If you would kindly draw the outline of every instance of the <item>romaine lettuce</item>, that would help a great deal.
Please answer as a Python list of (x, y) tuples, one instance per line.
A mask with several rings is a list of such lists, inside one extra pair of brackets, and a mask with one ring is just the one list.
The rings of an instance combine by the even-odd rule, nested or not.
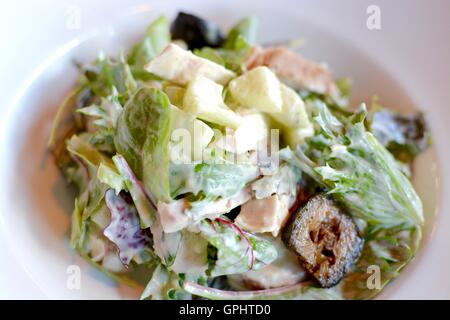
[(169, 190), (169, 150), (168, 150), (170, 135), (170, 103), (168, 97), (161, 91), (157, 89), (144, 87), (138, 90), (130, 99), (126, 104), (118, 120), (115, 138), (115, 145), (118, 152), (125, 158), (135, 174), (137, 178), (142, 180), (147, 190), (157, 199), (163, 201), (171, 201)]

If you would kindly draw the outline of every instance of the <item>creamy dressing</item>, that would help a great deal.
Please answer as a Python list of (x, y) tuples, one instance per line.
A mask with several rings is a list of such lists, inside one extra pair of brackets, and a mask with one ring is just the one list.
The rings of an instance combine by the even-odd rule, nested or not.
[(301, 266), (296, 255), (287, 249), (282, 242), (280, 238), (276, 238), (273, 242), (279, 255), (276, 260), (270, 264), (258, 270), (253, 270), (240, 274), (228, 276), (231, 285), (237, 289), (265, 289), (281, 287), (297, 283), (305, 279), (306, 275), (305, 271)]
[(199, 276), (204, 275), (206, 270), (208, 267), (207, 255), (207, 251), (208, 241), (204, 239), (198, 234), (186, 231), (183, 231), (183, 235), (177, 255), (173, 264), (170, 269), (178, 273), (184, 273), (190, 275)]
[(184, 199), (176, 200), (170, 203), (158, 202), (158, 211), (160, 218), (160, 222), (163, 230), (168, 233), (178, 231), (205, 218), (213, 219), (221, 215), (230, 211), (234, 208), (246, 202), (251, 199), (251, 194), (248, 188), (242, 190), (233, 196), (213, 201), (198, 201), (190, 203)]

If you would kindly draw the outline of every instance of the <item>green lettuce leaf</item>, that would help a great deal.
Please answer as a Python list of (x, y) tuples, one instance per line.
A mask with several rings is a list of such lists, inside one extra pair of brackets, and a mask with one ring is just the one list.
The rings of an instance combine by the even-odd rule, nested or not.
[(270, 263), (276, 259), (277, 255), (276, 248), (268, 241), (243, 231), (232, 222), (223, 218), (218, 218), (215, 220), (203, 220), (197, 225), (201, 236), (208, 240), (213, 247), (210, 254), (211, 265), (208, 271), (209, 275), (213, 277), (222, 275), (246, 272), (250, 270), (256, 270)]
[(162, 300), (167, 298), (167, 289), (166, 287), (169, 281), (170, 277), (170, 272), (166, 269), (164, 265), (160, 264), (154, 270), (151, 278), (141, 295), (140, 300)]
[(239, 44), (243, 40), (250, 45), (256, 44), (256, 40), (258, 25), (258, 21), (256, 17), (251, 16), (243, 19), (236, 24), (229, 32), (223, 46), (224, 49), (233, 50), (240, 49)]
[(249, 17), (242, 20), (231, 29), (224, 44), (221, 48), (214, 49), (209, 47), (194, 50), (194, 54), (207, 59), (224, 66), (229, 69), (238, 73), (242, 72), (244, 59), (247, 55), (250, 48), (255, 42), (258, 22), (255, 17)]
[(99, 128), (93, 132), (92, 133), (89, 139), (89, 143), (91, 144), (101, 152), (108, 154), (108, 155), (113, 154), (116, 152), (114, 144), (114, 136), (115, 130), (112, 128)]
[(355, 217), (363, 219), (371, 225), (381, 229), (388, 229), (401, 226), (410, 227), (423, 224), (423, 213), (421, 201), (411, 183), (403, 173), (393, 157), (377, 140), (371, 133), (365, 130), (364, 121), (365, 110), (351, 118), (344, 124), (332, 115), (323, 103), (317, 104), (318, 111), (313, 119), (317, 126), (319, 131), (315, 138), (310, 141), (310, 150), (303, 150), (299, 147), (294, 156), (288, 152), (283, 152), (285, 159), (298, 166), (303, 172), (311, 176), (320, 185), (327, 188), (328, 193), (344, 204)]
[(193, 279), (204, 278), (206, 275), (206, 271), (208, 267), (208, 241), (198, 234), (185, 229), (181, 231), (181, 241), (173, 264), (169, 268), (170, 270), (179, 274), (183, 274)]
[(282, 163), (279, 168), (274, 174), (270, 175), (263, 176), (261, 179), (257, 180), (251, 184), (251, 188), (254, 193), (255, 199), (261, 199), (268, 198), (274, 194), (283, 195), (281, 194), (295, 196), (297, 192), (298, 184), (301, 176), (299, 170), (295, 167), (292, 166), (287, 163)]
[(141, 296), (141, 300), (172, 300), (176, 299), (183, 300), (189, 299), (191, 298), (190, 294), (185, 291), (181, 287), (181, 285), (183, 278), (173, 272), (169, 271), (163, 264), (159, 264), (155, 269), (150, 280), (144, 290)]
[(95, 174), (99, 164), (103, 163), (108, 166), (113, 166), (111, 159), (99, 151), (87, 141), (91, 135), (87, 134), (84, 134), (80, 136), (73, 135), (67, 144), (67, 148), (70, 153), (75, 156), (81, 159), (92, 172), (93, 169)]
[(58, 138), (58, 131), (62, 122), (64, 115), (68, 108), (72, 106), (73, 102), (77, 99), (79, 94), (85, 89), (83, 86), (79, 86), (70, 92), (59, 106), (56, 114), (54, 118), (48, 142), (48, 148), (53, 149), (56, 145)]
[(98, 210), (102, 206), (104, 198), (106, 191), (109, 187), (103, 183), (95, 176), (89, 181), (87, 189), (83, 192), (86, 192), (88, 200), (86, 205), (83, 211), (82, 218), (84, 220), (88, 218)]
[(134, 69), (142, 69), (145, 64), (155, 57), (169, 44), (171, 39), (169, 27), (169, 21), (165, 16), (161, 16), (153, 21), (148, 27), (144, 38), (138, 43), (134, 45), (127, 59), (129, 64), (133, 66)]
[(70, 243), (73, 248), (78, 249), (82, 248), (84, 241), (86, 237), (86, 222), (82, 218), (82, 213), (84, 208), (80, 204), (78, 198), (76, 198), (71, 220), (71, 228)]
[(169, 152), (168, 148), (170, 136), (170, 103), (168, 97), (161, 91), (157, 89), (144, 87), (137, 91), (126, 104), (123, 111), (119, 117), (114, 141), (118, 153), (123, 155), (138, 179), (142, 180), (146, 189), (157, 199), (166, 202), (171, 200), (169, 189)]
[[(413, 259), (420, 243), (421, 235), (420, 227), (415, 227), (408, 229), (401, 229), (397, 228), (386, 230), (375, 230), (367, 235), (365, 245), (361, 256), (351, 273), (350, 271), (336, 289), (344, 299), (371, 299), (381, 292), (386, 285), (399, 275), (401, 270)], [(373, 273), (374, 267), (379, 268), (380, 274), (380, 279), (378, 284), (370, 278)]]
[(93, 122), (93, 124), (99, 127), (109, 129), (114, 129), (116, 126), (117, 120), (119, 116), (122, 111), (122, 107), (119, 102), (118, 97), (118, 92), (114, 87), (112, 94), (106, 98), (102, 97), (99, 105), (95, 104), (76, 110), (79, 112), (87, 116), (94, 117), (95, 119)]
[(73, 155), (75, 159), (80, 159), (78, 162), (79, 170), (85, 171), (85, 181), (82, 186), (81, 193), (78, 200), (80, 205), (82, 206), (82, 220), (85, 220), (91, 216), (101, 205), (108, 186), (103, 183), (97, 178), (98, 172), (98, 168), (102, 165), (105, 167), (113, 168), (113, 164), (110, 158), (101, 153), (85, 140), (89, 138), (89, 135), (85, 134), (79, 137), (75, 135), (68, 141), (67, 146), (68, 151)]
[(259, 175), (259, 170), (257, 166), (253, 165), (214, 164), (203, 163), (201, 164), (170, 164), (170, 186), (172, 197), (176, 197), (182, 194), (190, 193), (197, 195), (201, 192), (208, 198), (213, 199), (218, 197), (227, 198), (237, 193), (250, 182), (256, 179)]
[(112, 168), (101, 163), (98, 169), (97, 173), (97, 177), (99, 181), (100, 181), (111, 188), (115, 190), (116, 194), (119, 194), (120, 190), (125, 190), (126, 187), (125, 182), (125, 178), (120, 175), (117, 171)]
[(84, 68), (84, 76), (82, 79), (82, 84), (90, 89), (97, 97), (107, 97), (113, 94), (116, 89), (119, 95), (120, 102), (125, 102), (133, 93), (137, 88), (137, 83), (132, 74), (130, 67), (126, 62), (122, 52), (118, 59), (114, 61), (107, 57), (101, 52), (93, 64)]
[(195, 54), (200, 57), (207, 59), (220, 65), (225, 66), (226, 62), (223, 56), (221, 55), (219, 50), (208, 47), (204, 47), (204, 48), (194, 50), (194, 54)]

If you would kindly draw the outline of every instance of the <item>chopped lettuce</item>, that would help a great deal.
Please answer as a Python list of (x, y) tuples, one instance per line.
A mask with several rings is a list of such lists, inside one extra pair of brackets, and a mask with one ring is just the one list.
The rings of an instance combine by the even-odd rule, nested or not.
[(101, 163), (98, 169), (97, 173), (97, 177), (99, 181), (100, 181), (111, 188), (115, 190), (116, 194), (119, 194), (120, 191), (125, 189), (125, 180), (117, 171), (112, 168)]
[(120, 104), (118, 100), (118, 92), (114, 87), (112, 94), (106, 98), (102, 97), (99, 105), (95, 104), (76, 110), (79, 112), (87, 116), (96, 118), (92, 123), (97, 126), (108, 129), (114, 129), (116, 125), (119, 116), (122, 110), (122, 106)]
[[(408, 229), (396, 228), (384, 230), (374, 230), (366, 235), (366, 243), (362, 255), (353, 270), (340, 282), (338, 289), (342, 298), (349, 299), (369, 299), (375, 297), (391, 281), (398, 276), (400, 271), (407, 265), (415, 255), (418, 248), (421, 237), (421, 232), (420, 227), (415, 227)], [(369, 278), (372, 274), (369, 268), (374, 266), (380, 268), (380, 278), (379, 287), (369, 287), (368, 283)]]
[(324, 103), (317, 103), (317, 115), (313, 118), (320, 132), (309, 142), (313, 148), (305, 152), (299, 147), (294, 155), (289, 152), (283, 152), (284, 157), (314, 179), (322, 186), (326, 187), (329, 193), (348, 207), (353, 215), (366, 221), (370, 224), (382, 229), (387, 229), (400, 226), (412, 227), (423, 223), (422, 204), (411, 183), (404, 175), (392, 156), (377, 140), (371, 133), (366, 131), (363, 123), (365, 110), (353, 118), (354, 123), (350, 122), (344, 124), (331, 114)]
[(300, 179), (300, 173), (297, 168), (292, 166), (287, 163), (282, 163), (279, 168), (274, 174), (270, 175), (263, 176), (261, 179), (257, 180), (251, 184), (251, 188), (253, 192), (256, 199), (262, 199), (267, 198), (275, 194), (282, 195), (286, 195), (295, 196), (297, 191), (297, 185)]
[(156, 300), (162, 300), (167, 298), (167, 291), (163, 292), (168, 289), (166, 287), (168, 283), (170, 278), (170, 272), (166, 269), (164, 265), (160, 264), (154, 270), (151, 278), (141, 295), (141, 300), (145, 300), (149, 299)]
[(226, 62), (224, 58), (217, 49), (214, 49), (209, 47), (205, 47), (203, 48), (194, 50), (194, 54), (198, 56), (209, 60), (217, 64), (224, 66), (226, 65)]
[(86, 164), (90, 171), (96, 170), (101, 163), (109, 166), (113, 165), (111, 159), (99, 151), (86, 140), (90, 136), (87, 134), (81, 136), (73, 135), (67, 144), (67, 148), (70, 153), (79, 158)]
[(126, 62), (122, 52), (117, 60), (113, 60), (107, 57), (102, 52), (93, 64), (85, 67), (84, 77), (82, 79), (82, 84), (91, 90), (97, 97), (107, 97), (112, 95), (116, 89), (117, 91), (121, 102), (126, 101), (137, 88), (137, 83), (131, 72), (130, 66)]
[(124, 157), (138, 178), (143, 180), (144, 185), (155, 198), (162, 201), (169, 201), (171, 198), (169, 192), (169, 152), (168, 148), (170, 136), (170, 103), (168, 97), (160, 90), (153, 88), (141, 88), (134, 94), (126, 104), (118, 120), (115, 138), (115, 143), (117, 151)]
[(71, 107), (73, 101), (77, 99), (78, 95), (84, 90), (84, 86), (80, 86), (70, 92), (59, 106), (52, 125), (51, 131), (47, 145), (51, 149), (55, 148), (57, 143), (60, 126), (63, 119), (65, 113), (69, 107)]
[(86, 222), (82, 220), (82, 213), (83, 209), (80, 205), (79, 201), (76, 197), (75, 202), (74, 209), (72, 213), (71, 224), (71, 228), (70, 243), (73, 248), (78, 249), (83, 246), (86, 234)]
[(97, 211), (102, 206), (105, 193), (108, 188), (108, 186), (104, 184), (95, 176), (89, 181), (86, 191), (87, 197), (87, 202), (82, 214), (83, 220), (87, 219)]
[(243, 19), (234, 26), (229, 32), (225, 41), (225, 42), (221, 48), (215, 48), (205, 47), (194, 50), (194, 53), (199, 56), (212, 61), (238, 73), (244, 71), (243, 63), (251, 47), (255, 42), (258, 23), (257, 19), (254, 17), (249, 17), (244, 19)]
[(215, 220), (203, 220), (197, 226), (201, 235), (210, 242), (215, 249), (210, 253), (211, 265), (208, 271), (211, 277), (244, 272), (251, 270), (256, 270), (272, 262), (277, 256), (276, 248), (268, 241), (255, 236), (242, 230), (232, 222), (224, 218), (218, 218)]
[(129, 64), (133, 66), (133, 70), (137, 70), (142, 69), (144, 65), (159, 54), (170, 42), (171, 38), (169, 28), (169, 22), (166, 16), (161, 16), (153, 21), (148, 27), (145, 36), (142, 41), (134, 45), (129, 55), (127, 60)]
[(183, 164), (177, 165), (172, 163), (170, 167), (171, 185), (171, 193), (174, 198), (182, 194), (191, 193), (197, 196), (201, 191), (205, 197), (212, 198), (222, 197), (224, 198), (229, 197), (237, 193), (250, 182), (256, 179), (259, 175), (259, 169), (256, 165), (220, 164), (214, 164), (202, 163), (195, 165)]
[(239, 42), (244, 41), (250, 45), (255, 44), (256, 40), (258, 24), (258, 21), (256, 17), (251, 16), (243, 19), (236, 24), (229, 32), (223, 46), (224, 49), (235, 50), (239, 49)]
[(163, 264), (159, 264), (155, 269), (150, 280), (144, 290), (141, 296), (141, 300), (172, 300), (176, 299), (183, 300), (190, 299), (192, 296), (181, 288), (182, 278), (173, 272), (169, 271)]

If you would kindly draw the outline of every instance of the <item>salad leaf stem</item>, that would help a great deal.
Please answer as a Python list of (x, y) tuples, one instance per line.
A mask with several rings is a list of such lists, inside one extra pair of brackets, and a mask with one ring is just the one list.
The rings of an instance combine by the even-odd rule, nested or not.
[(55, 146), (58, 134), (58, 130), (60, 126), (63, 116), (72, 101), (84, 88), (83, 86), (80, 86), (69, 93), (58, 108), (56, 115), (54, 119), (49, 139), (47, 144), (48, 148), (53, 149)]

